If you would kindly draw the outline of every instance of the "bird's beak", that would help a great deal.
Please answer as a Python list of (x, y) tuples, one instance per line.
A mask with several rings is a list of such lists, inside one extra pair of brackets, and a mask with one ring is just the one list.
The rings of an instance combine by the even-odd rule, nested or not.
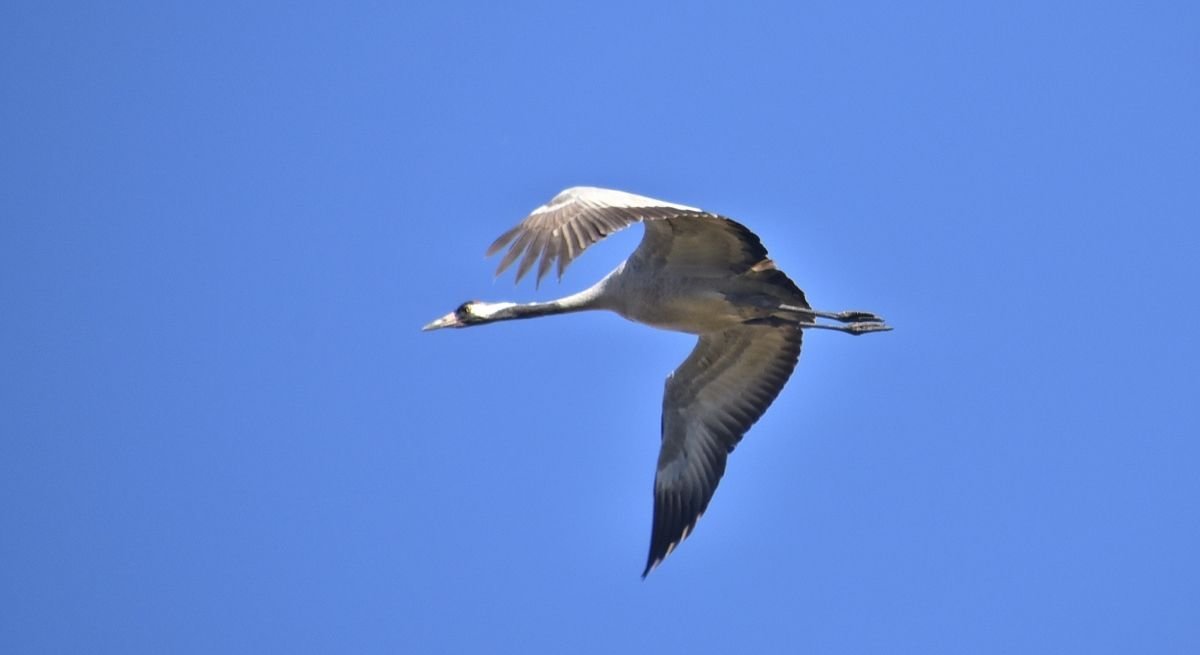
[(459, 320), (454, 312), (448, 314), (429, 323), (422, 328), (423, 331), (428, 331), (450, 327), (462, 327), (463, 323)]

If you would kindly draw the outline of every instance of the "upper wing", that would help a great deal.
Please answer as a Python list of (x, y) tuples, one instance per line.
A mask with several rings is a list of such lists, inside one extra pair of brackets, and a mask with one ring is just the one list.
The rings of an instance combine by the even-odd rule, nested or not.
[(499, 237), (487, 250), (488, 257), (509, 246), (496, 271), (497, 276), (520, 258), (516, 279), (518, 283), (539, 259), (537, 282), (541, 280), (553, 264), (557, 262), (557, 273), (560, 278), (572, 260), (588, 247), (610, 234), (637, 222), (688, 216), (712, 216), (699, 209), (614, 190), (589, 187), (572, 187), (561, 192), (548, 203), (536, 209), (517, 225)]
[(801, 330), (792, 324), (747, 324), (720, 332), (701, 335), (696, 347), (679, 368), (667, 379), (663, 405), (662, 441), (654, 487), (655, 505), (650, 547), (644, 576), (665, 559), (675, 547), (687, 537), (706, 508), (725, 470), (727, 456), (778, 395), (797, 363), (801, 347)]

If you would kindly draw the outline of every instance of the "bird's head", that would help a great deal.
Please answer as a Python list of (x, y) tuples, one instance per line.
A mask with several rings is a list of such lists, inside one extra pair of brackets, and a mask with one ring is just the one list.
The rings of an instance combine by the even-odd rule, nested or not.
[(505, 318), (504, 311), (514, 306), (514, 303), (491, 303), (473, 300), (465, 302), (453, 311), (440, 318), (433, 321), (423, 327), (422, 331), (427, 331), (445, 328), (461, 328), (486, 323)]

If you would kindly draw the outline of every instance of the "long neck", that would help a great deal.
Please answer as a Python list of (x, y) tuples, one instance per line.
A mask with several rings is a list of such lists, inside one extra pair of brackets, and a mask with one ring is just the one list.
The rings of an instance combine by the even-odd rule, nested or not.
[(590, 288), (574, 294), (550, 301), (537, 303), (517, 304), (502, 303), (488, 319), (490, 321), (520, 319), (590, 310), (608, 309), (604, 299), (602, 284), (598, 284)]

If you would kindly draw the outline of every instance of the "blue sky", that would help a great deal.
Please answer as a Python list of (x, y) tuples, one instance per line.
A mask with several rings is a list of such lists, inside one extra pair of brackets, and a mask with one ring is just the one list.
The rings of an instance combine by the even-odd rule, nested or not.
[[(119, 6), (10, 2), (0, 9), (0, 216), (0, 368), (0, 651), (7, 653), (477, 652), (1200, 653), (1200, 497), (1195, 324), (1200, 233), (1200, 10), (1190, 3), (683, 3), (257, 3), (123, 3)], [(609, 186), (721, 212), (749, 225), (817, 308), (877, 311), (897, 328), (885, 335), (810, 334), (794, 378), (733, 455), (720, 490), (693, 537), (643, 582), (663, 378), (687, 355), (693, 339), (592, 313), (425, 335), (418, 327), (468, 299), (541, 300), (586, 287), (636, 247), (640, 227), (612, 238), (580, 258), (560, 285), (495, 281), (483, 251), (495, 237), (564, 186)]]

